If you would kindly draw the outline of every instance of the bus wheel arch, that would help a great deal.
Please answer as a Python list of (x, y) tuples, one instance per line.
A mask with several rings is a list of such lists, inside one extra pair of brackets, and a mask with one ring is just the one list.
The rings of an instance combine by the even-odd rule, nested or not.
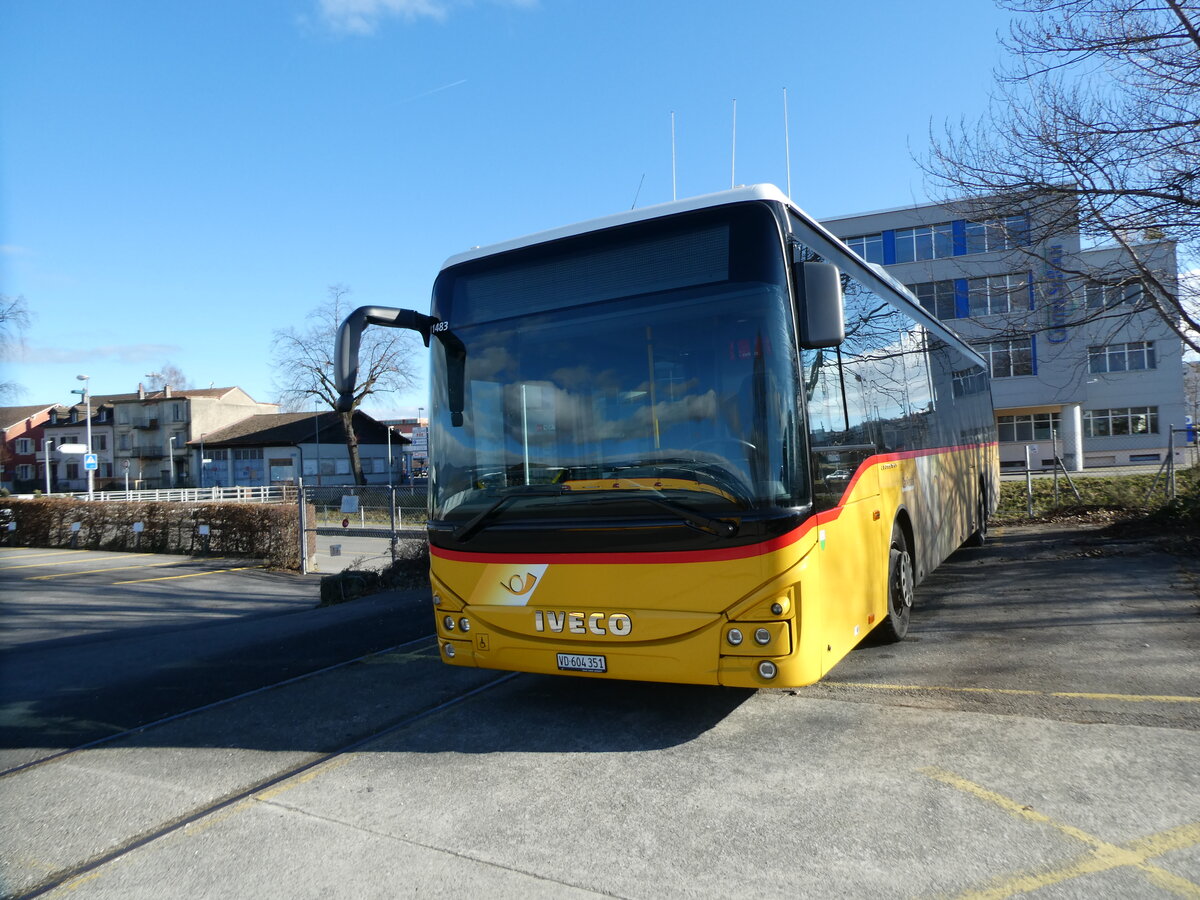
[(915, 545), (911, 521), (902, 509), (894, 521), (888, 547), (886, 586), (886, 611), (877, 629), (879, 637), (885, 643), (898, 642), (906, 636), (910, 623), (916, 583)]

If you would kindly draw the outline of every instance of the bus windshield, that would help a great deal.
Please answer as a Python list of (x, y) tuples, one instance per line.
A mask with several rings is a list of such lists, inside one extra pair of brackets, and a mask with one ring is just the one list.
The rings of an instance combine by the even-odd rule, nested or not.
[(806, 503), (808, 490), (800, 434), (794, 332), (781, 237), (767, 206), (751, 204), (593, 234), (476, 261), (446, 270), (435, 288), (434, 311), (466, 346), (464, 425), (452, 428), (445, 401), (446, 358), (434, 351), (431, 492), (433, 519), (465, 540), (497, 520), (512, 528), (541, 519), (564, 525), (585, 518), (655, 519), (684, 524), (699, 534), (733, 536), (729, 521)]

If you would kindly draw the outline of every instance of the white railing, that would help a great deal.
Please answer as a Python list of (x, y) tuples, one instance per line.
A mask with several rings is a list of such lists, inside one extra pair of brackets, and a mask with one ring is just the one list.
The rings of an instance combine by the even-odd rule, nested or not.
[[(217, 502), (270, 503), (294, 501), (297, 497), (296, 487), (277, 485), (275, 486), (190, 488), (95, 492), (93, 500), (103, 502)], [(73, 494), (77, 499), (86, 499), (88, 495), (84, 492)]]

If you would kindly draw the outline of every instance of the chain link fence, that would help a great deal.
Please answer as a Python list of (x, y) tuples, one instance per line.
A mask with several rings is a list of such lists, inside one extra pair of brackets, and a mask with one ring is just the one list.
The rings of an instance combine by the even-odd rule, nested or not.
[(347, 568), (364, 569), (379, 569), (387, 566), (403, 553), (403, 542), (424, 542), (427, 513), (425, 484), (398, 486), (375, 485), (357, 486), (301, 486), (300, 501), (303, 572), (334, 573)]
[(1087, 506), (1134, 510), (1153, 510), (1195, 493), (1200, 479), (1200, 450), (1194, 427), (1164, 428), (1157, 446), (1149, 446), (1144, 436), (1108, 436), (1102, 441), (1087, 442), (1083, 468), (1079, 466), (1074, 456), (1052, 432), (1047, 439), (1033, 441), (1025, 445), (1025, 462), (1015, 465), (1011, 458), (1002, 467), (1003, 489), (1000, 513), (1004, 517), (1037, 516), (1068, 507)]

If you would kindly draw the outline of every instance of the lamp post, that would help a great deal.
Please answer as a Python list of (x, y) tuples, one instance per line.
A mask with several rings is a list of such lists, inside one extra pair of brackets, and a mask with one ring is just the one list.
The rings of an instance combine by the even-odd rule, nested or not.
[(173, 490), (175, 486), (175, 475), (174, 460), (173, 456), (174, 450), (175, 434), (168, 437), (168, 454), (170, 477), (170, 486)]
[(50, 454), (51, 444), (54, 442), (52, 438), (46, 437), (43, 441), (45, 461), (45, 474), (46, 490), (45, 492), (48, 497), (51, 493), (51, 483)]
[[(90, 394), (90, 376), (81, 374), (75, 377), (84, 383), (83, 391), (72, 391), (72, 393), (82, 393), (86, 408), (86, 453), (90, 456), (92, 452), (92, 436)], [(85, 457), (85, 467), (87, 475), (88, 500), (94, 499), (94, 469), (87, 467), (87, 461)]]
[(200, 438), (200, 455), (199, 478), (199, 486), (202, 490), (204, 487), (204, 465), (205, 461), (204, 444), (204, 438), (206, 433), (201, 433)]

